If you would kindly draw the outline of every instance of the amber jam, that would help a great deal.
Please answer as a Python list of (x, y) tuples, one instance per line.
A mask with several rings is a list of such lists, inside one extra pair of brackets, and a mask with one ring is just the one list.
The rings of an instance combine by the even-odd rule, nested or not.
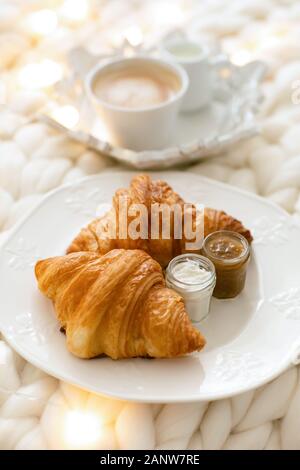
[(250, 247), (248, 242), (245, 237), (235, 232), (227, 231), (219, 231), (211, 234), (206, 237), (203, 244), (202, 253), (213, 262), (216, 270), (216, 284), (213, 295), (218, 298), (222, 299), (233, 298), (237, 296), (243, 289), (245, 285), (246, 276), (248, 263), (250, 258)]

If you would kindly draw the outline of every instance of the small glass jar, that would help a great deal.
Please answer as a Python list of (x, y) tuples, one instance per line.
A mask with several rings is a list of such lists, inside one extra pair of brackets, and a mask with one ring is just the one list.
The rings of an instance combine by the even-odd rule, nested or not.
[(213, 296), (222, 299), (234, 298), (242, 291), (245, 285), (246, 276), (248, 263), (250, 258), (250, 247), (248, 242), (245, 237), (238, 233), (224, 230), (212, 233), (205, 238), (202, 249), (202, 253), (214, 264), (216, 272), (216, 284)]
[(166, 283), (168, 287), (177, 291), (184, 299), (186, 310), (193, 322), (199, 322), (208, 316), (210, 307), (210, 303), (212, 295), (216, 282), (216, 277), (214, 265), (206, 258), (200, 255), (194, 254), (183, 254), (173, 259), (169, 264), (166, 271)]

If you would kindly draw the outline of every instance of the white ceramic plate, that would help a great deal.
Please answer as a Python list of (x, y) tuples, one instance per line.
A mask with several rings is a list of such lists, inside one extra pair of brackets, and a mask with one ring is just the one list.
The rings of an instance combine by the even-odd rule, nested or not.
[(108, 173), (89, 178), (75, 184), (62, 187), (46, 196), (36, 209), (21, 223), (16, 227), (2, 248), (0, 270), (0, 297), (1, 301), (0, 324), (2, 332), (10, 344), (30, 362), (54, 376), (89, 390), (125, 399), (147, 402), (168, 402), (216, 399), (236, 394), (261, 385), (276, 376), (297, 359), (300, 343), (300, 292), (299, 281), (300, 249), (299, 245), (300, 229), (284, 211), (264, 200), (228, 186), (189, 173), (172, 172), (153, 175), (166, 180), (188, 201), (204, 203), (209, 206), (226, 210), (243, 221), (253, 232), (255, 239), (253, 246), (253, 255), (244, 292), (237, 299), (224, 301), (213, 299), (211, 314), (200, 327), (207, 339), (207, 346), (203, 352), (178, 359), (155, 360), (137, 359), (114, 361), (108, 358), (99, 358), (87, 361), (76, 358), (67, 351), (64, 336), (59, 330), (52, 304), (38, 291), (33, 270), (36, 259), (62, 254), (74, 235), (95, 215), (100, 204), (109, 203), (115, 190), (130, 183), (132, 173)]
[(222, 66), (216, 64), (213, 68), (216, 78), (214, 94), (212, 101), (208, 106), (196, 112), (179, 114), (170, 144), (166, 149), (136, 152), (116, 146), (104, 125), (97, 117), (92, 107), (83, 96), (83, 90), (76, 96), (68, 81), (64, 87), (62, 83), (60, 92), (65, 102), (76, 106), (80, 113), (80, 119), (76, 126), (71, 129), (66, 128), (51, 117), (50, 110), (45, 109), (45, 114), (40, 115), (39, 119), (69, 136), (73, 139), (114, 159), (138, 169), (163, 169), (180, 164), (187, 164), (224, 150), (233, 143), (252, 136), (258, 132), (258, 127), (256, 121), (256, 114), (260, 106), (262, 98), (260, 83), (265, 73), (266, 67), (262, 62), (254, 61), (240, 68), (228, 60), (222, 59)]

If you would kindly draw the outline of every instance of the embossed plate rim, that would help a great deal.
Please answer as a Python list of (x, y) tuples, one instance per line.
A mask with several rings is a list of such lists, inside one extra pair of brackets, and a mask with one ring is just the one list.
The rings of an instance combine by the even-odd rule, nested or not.
[[(146, 390), (136, 393), (131, 391), (122, 393), (112, 391), (109, 384), (105, 387), (97, 388), (87, 384), (77, 376), (74, 380), (74, 374), (65, 375), (53, 370), (47, 363), (41, 363), (43, 360), (38, 357), (32, 356), (31, 352), (22, 345), (18, 343), (18, 338), (14, 338), (5, 330), (3, 334), (14, 349), (35, 365), (50, 374), (69, 382), (91, 391), (124, 399), (145, 402), (172, 402), (206, 400), (219, 399), (234, 395), (251, 389), (268, 382), (286, 369), (291, 363), (294, 343), (292, 343), (276, 366), (273, 370), (268, 370), (262, 369), (261, 376), (253, 377), (253, 370), (249, 377), (238, 389), (227, 390), (221, 389), (225, 382), (221, 382), (214, 390), (208, 390), (204, 393), (191, 394), (187, 389), (185, 396), (179, 396), (175, 393), (161, 396), (150, 394)], [(114, 173), (104, 172), (102, 174), (84, 178), (76, 183), (69, 183), (54, 190), (47, 194), (13, 229), (1, 247), (1, 262), (3, 262), (4, 249), (9, 246), (10, 241), (18, 234), (21, 236), (23, 225), (50, 199), (59, 192), (68, 196), (68, 190), (76, 187), (80, 187), (90, 182), (92, 189), (96, 183), (111, 178), (127, 178), (138, 172), (128, 172)], [(273, 203), (258, 196), (237, 188), (233, 188), (223, 183), (217, 182), (208, 178), (190, 173), (174, 172), (153, 172), (154, 177), (161, 177), (167, 179), (172, 177), (179, 180), (184, 176), (200, 183), (207, 185), (211, 188), (217, 188), (228, 191), (234, 195), (241, 195), (252, 200), (261, 203), (266, 207), (272, 207), (280, 218), (285, 218), (292, 222), (292, 218), (282, 209)], [(233, 347), (224, 348), (227, 355), (233, 354), (231, 360), (236, 361), (234, 345)], [(241, 357), (241, 361), (245, 360), (252, 364), (252, 356), (246, 350)], [(221, 349), (217, 349), (216, 356), (216, 367), (218, 358), (222, 361)], [(132, 360), (134, 365), (138, 361), (144, 360)], [(101, 367), (99, 367), (99, 375), (101, 372)], [(293, 319), (290, 324), (293, 325)], [(254, 355), (254, 364), (256, 359)], [(231, 381), (230, 377), (227, 381)]]

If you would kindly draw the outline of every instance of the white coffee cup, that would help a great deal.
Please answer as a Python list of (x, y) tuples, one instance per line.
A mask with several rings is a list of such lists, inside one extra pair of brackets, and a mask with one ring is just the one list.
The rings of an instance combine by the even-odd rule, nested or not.
[[(112, 143), (119, 146), (137, 151), (148, 150), (153, 150), (163, 148), (169, 144), (171, 135), (181, 104), (183, 98), (188, 88), (189, 79), (184, 69), (177, 64), (170, 62), (165, 59), (152, 58), (145, 55), (140, 55), (130, 58), (116, 58), (99, 64), (91, 70), (86, 79), (85, 85), (87, 94), (100, 118), (104, 121), (110, 135)], [(164, 101), (151, 105), (147, 105), (136, 108), (128, 107), (117, 104), (101, 97), (96, 93), (95, 88), (100, 79), (109, 74), (119, 70), (126, 70), (126, 67), (137, 67), (141, 70), (146, 70), (150, 67), (154, 71), (155, 67), (174, 78), (178, 84), (178, 88), (170, 98)]]
[(212, 98), (214, 77), (213, 74), (212, 60), (210, 56), (208, 47), (197, 42), (183, 37), (171, 38), (163, 42), (160, 47), (161, 56), (182, 66), (186, 71), (189, 77), (189, 87), (182, 102), (181, 110), (186, 112), (197, 110), (205, 106), (210, 102)]

